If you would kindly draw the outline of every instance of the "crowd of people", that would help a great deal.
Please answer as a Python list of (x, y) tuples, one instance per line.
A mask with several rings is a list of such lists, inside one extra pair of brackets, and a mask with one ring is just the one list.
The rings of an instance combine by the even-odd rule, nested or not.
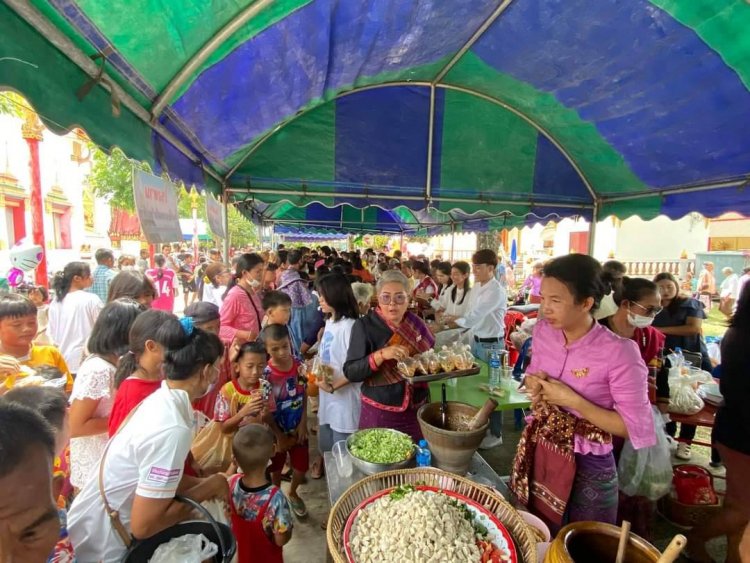
[[(227, 503), (240, 561), (280, 561), (297, 519), (308, 515), (299, 487), (307, 476), (319, 479), (326, 471), (323, 454), (359, 429), (381, 427), (401, 430), (417, 441), (422, 437), (416, 413), (430, 398), (426, 384), (407, 384), (397, 368), (397, 361), (461, 338), (484, 363), (506, 347), (506, 314), (513, 301), (538, 306), (539, 317), (532, 330), (523, 383), (532, 404), (513, 464), (510, 486), (518, 499), (555, 526), (581, 519), (615, 523), (624, 506), (618, 490), (616, 458), (626, 439), (635, 449), (651, 447), (656, 441), (651, 402), (667, 417), (668, 388), (649, 393), (648, 367), (667, 350), (679, 348), (700, 355), (704, 369), (713, 369), (702, 335), (705, 307), (699, 294), (686, 296), (672, 274), (661, 273), (652, 280), (626, 277), (623, 265), (574, 254), (529, 265), (528, 275), (518, 284), (512, 265), (490, 250), (477, 250), (468, 264), (372, 251), (337, 252), (328, 247), (235, 253), (228, 262), (214, 249), (193, 264), (193, 256), (166, 244), (156, 256), (115, 257), (111, 250), (96, 251), (96, 268), (73, 261), (54, 277), (51, 296), (44, 288), (0, 297), (0, 492), (0, 555), (23, 553), (27, 561), (119, 561), (131, 545), (191, 516), (179, 495), (201, 502), (215, 497)], [(750, 336), (750, 294), (747, 271), (711, 294), (730, 301), (731, 325), (721, 345), (721, 388), (726, 400), (717, 417), (713, 463), (726, 465), (727, 493), (722, 512), (710, 524), (692, 531), (690, 553), (698, 561), (710, 561), (702, 545), (713, 536), (727, 535), (735, 554), (750, 503), (740, 479), (750, 467), (750, 432), (747, 340)], [(503, 444), (501, 413), (495, 412), (481, 448)], [(690, 459), (695, 427), (681, 425), (677, 458)], [(312, 356), (330, 368), (331, 378), (310, 379)], [(56, 385), (26, 386), (22, 379), (37, 376)], [(185, 297), (182, 318), (173, 314), (179, 289)], [(309, 435), (317, 432), (317, 451), (311, 452)]]

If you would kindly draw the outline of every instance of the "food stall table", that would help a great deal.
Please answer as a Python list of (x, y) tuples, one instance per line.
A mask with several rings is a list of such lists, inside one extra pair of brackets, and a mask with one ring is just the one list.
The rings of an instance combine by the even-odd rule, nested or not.
[(444, 381), (436, 381), (429, 384), (432, 400), (439, 400), (441, 393), (441, 384), (445, 382), (447, 400), (461, 402), (480, 408), (484, 405), (487, 399), (491, 397), (498, 402), (497, 411), (520, 409), (528, 408), (531, 404), (527, 395), (516, 390), (519, 384), (514, 379), (512, 388), (502, 397), (498, 397), (480, 389), (480, 385), (489, 383), (489, 368), (486, 362), (478, 361), (480, 373), (475, 375), (462, 377)]
[[(338, 472), (335, 458), (331, 452), (324, 452), (324, 458), (329, 498), (332, 507), (342, 494), (352, 485), (367, 476), (354, 465), (350, 476), (341, 476)], [(509, 499), (510, 494), (506, 484), (500, 477), (489, 465), (479, 453), (475, 452), (470, 463), (469, 472), (466, 477), (477, 483), (495, 488), (504, 498)]]

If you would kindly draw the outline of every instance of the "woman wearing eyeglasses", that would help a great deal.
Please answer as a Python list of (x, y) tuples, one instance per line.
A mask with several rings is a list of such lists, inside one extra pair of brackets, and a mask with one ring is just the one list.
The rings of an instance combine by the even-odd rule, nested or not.
[(664, 334), (652, 326), (655, 318), (661, 311), (661, 298), (656, 284), (646, 279), (623, 277), (622, 282), (622, 290), (613, 297), (618, 308), (614, 314), (599, 321), (619, 336), (634, 340), (638, 346), (642, 358), (647, 365), (656, 358), (660, 350), (664, 348), (665, 338)]
[[(635, 341), (644, 362), (647, 366), (656, 358), (664, 347), (665, 335), (651, 325), (661, 310), (661, 298), (656, 284), (646, 279), (623, 277), (619, 283), (619, 290), (613, 293), (614, 303), (617, 307), (615, 313), (598, 321), (617, 335)], [(627, 496), (620, 492), (618, 508), (618, 521), (627, 520), (631, 522), (633, 532), (647, 539), (652, 537), (653, 516), (655, 512), (655, 503), (644, 496)], [(669, 389), (665, 382), (659, 381), (656, 396), (665, 412), (669, 397)], [(624, 439), (613, 436), (613, 442), (616, 462), (624, 443)]]
[(399, 373), (397, 367), (397, 361), (430, 349), (434, 343), (434, 338), (424, 322), (416, 315), (407, 311), (410, 296), (408, 279), (398, 270), (390, 270), (383, 273), (377, 284), (378, 307), (356, 321), (353, 327), (347, 358), (342, 370), (350, 382), (362, 382), (361, 393), (362, 406), (359, 422), (359, 429), (379, 427), (395, 429), (408, 434), (416, 441), (422, 437), (416, 415), (418, 408), (430, 399), (427, 384), (407, 384)]

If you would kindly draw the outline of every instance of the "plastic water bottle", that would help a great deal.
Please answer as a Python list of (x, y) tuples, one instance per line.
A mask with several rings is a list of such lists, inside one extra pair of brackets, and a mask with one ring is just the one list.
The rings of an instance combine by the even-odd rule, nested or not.
[(416, 457), (416, 462), (418, 467), (431, 467), (431, 453), (427, 442), (425, 439), (421, 439), (418, 444), (418, 449)]
[(492, 350), (489, 359), (489, 385), (490, 389), (500, 388), (501, 383), (501, 352), (497, 350)]

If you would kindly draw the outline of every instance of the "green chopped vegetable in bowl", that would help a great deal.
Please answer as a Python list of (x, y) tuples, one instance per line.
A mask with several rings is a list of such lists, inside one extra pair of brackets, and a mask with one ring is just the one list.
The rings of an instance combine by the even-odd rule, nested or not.
[(415, 455), (415, 448), (411, 438), (404, 433), (394, 430), (382, 428), (376, 428), (358, 431), (347, 439), (347, 446), (355, 464), (359, 469), (368, 474), (394, 469), (400, 469), (410, 465)]

